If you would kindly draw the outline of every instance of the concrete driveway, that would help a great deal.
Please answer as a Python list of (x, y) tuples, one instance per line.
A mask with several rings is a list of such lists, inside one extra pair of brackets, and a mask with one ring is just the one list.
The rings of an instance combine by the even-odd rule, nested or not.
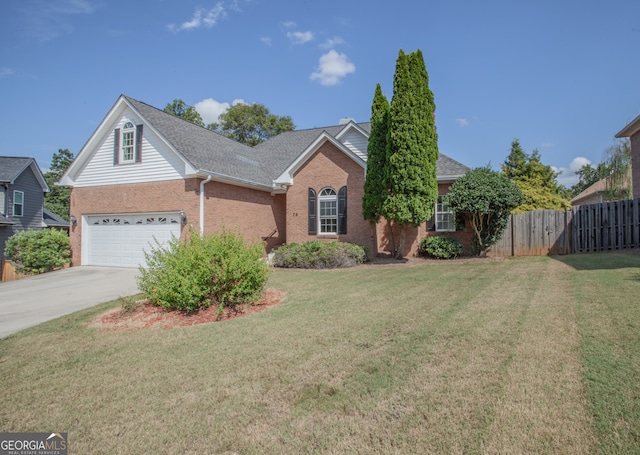
[(48, 273), (10, 282), (0, 282), (0, 338), (49, 320), (109, 301), (138, 293), (135, 277), (139, 274), (137, 268), (124, 268), (81, 266)]

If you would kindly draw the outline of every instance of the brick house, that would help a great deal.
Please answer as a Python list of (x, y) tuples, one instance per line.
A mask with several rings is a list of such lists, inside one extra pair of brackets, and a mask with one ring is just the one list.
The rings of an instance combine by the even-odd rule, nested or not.
[[(251, 148), (122, 94), (81, 150), (59, 183), (72, 187), (70, 207), (72, 223), (70, 232), (73, 265), (137, 266), (145, 261), (143, 251), (154, 237), (161, 244), (174, 235), (182, 238), (190, 232), (188, 226), (201, 233), (212, 233), (224, 228), (237, 230), (247, 239), (264, 239), (267, 252), (282, 244), (312, 240), (344, 241), (369, 245), (375, 254), (389, 249), (386, 222), (373, 226), (362, 218), (361, 204), (366, 170), (366, 155), (370, 124), (350, 122), (336, 126), (287, 132)], [(469, 243), (470, 233), (456, 230), (454, 215), (440, 202), (435, 220), (410, 230), (405, 255), (417, 254), (419, 239), (427, 235), (454, 235)], [(465, 166), (441, 154), (436, 165), (440, 194), (446, 194), (449, 185), (469, 169)]]
[(615, 137), (618, 138), (623, 138), (628, 137), (630, 140), (632, 155), (632, 181), (633, 199), (640, 199), (640, 115), (618, 132)]

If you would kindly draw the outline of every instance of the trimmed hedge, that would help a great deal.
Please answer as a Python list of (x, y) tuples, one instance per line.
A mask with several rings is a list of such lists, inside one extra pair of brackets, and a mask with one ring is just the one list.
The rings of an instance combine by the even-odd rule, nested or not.
[(422, 238), (419, 249), (420, 254), (439, 259), (446, 259), (455, 258), (463, 254), (464, 249), (462, 242), (458, 239), (453, 237), (433, 236)]
[(4, 254), (14, 262), (16, 269), (19, 273), (34, 274), (43, 273), (61, 268), (70, 263), (71, 259), (70, 242), (68, 234), (63, 231), (55, 229), (42, 229), (38, 230), (30, 230), (18, 232), (13, 235), (6, 241)]
[(239, 234), (224, 231), (218, 235), (201, 237), (194, 232), (184, 244), (177, 238), (172, 239), (166, 248), (157, 247), (145, 254), (147, 261), (147, 268), (141, 267), (138, 279), (138, 286), (150, 303), (169, 309), (191, 312), (217, 304), (219, 315), (226, 308), (237, 309), (237, 305), (258, 303), (270, 272), (269, 267), (264, 259), (264, 247), (261, 243), (247, 244)]
[(367, 260), (369, 253), (368, 248), (364, 246), (345, 242), (328, 242), (316, 240), (299, 244), (293, 243), (281, 246), (274, 252), (273, 264), (278, 267), (289, 268), (299, 268), (318, 269), (351, 267), (363, 263)]

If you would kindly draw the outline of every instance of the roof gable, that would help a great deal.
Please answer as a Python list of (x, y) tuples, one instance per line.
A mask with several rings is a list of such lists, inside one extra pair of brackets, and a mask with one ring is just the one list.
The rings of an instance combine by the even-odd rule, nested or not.
[(364, 169), (366, 168), (366, 163), (363, 159), (325, 130), (316, 137), (314, 141), (303, 150), (293, 161), (287, 168), (282, 171), (274, 181), (278, 185), (293, 185), (293, 175), (319, 150), (321, 146), (328, 142), (332, 143), (337, 149), (341, 151)]
[(13, 184), (15, 181), (26, 169), (30, 168), (44, 192), (49, 192), (50, 190), (42, 173), (34, 158), (25, 157), (16, 157), (0, 156), (0, 182), (3, 183)]

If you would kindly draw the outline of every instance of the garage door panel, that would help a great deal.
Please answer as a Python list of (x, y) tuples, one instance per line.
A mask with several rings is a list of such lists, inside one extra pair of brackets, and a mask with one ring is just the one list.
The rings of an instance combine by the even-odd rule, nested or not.
[(87, 256), (89, 265), (136, 267), (145, 263), (144, 251), (149, 251), (157, 246), (154, 236), (161, 245), (166, 245), (171, 238), (180, 236), (180, 218), (178, 213), (165, 214), (147, 213), (140, 214), (87, 216), (87, 242), (88, 252)]

